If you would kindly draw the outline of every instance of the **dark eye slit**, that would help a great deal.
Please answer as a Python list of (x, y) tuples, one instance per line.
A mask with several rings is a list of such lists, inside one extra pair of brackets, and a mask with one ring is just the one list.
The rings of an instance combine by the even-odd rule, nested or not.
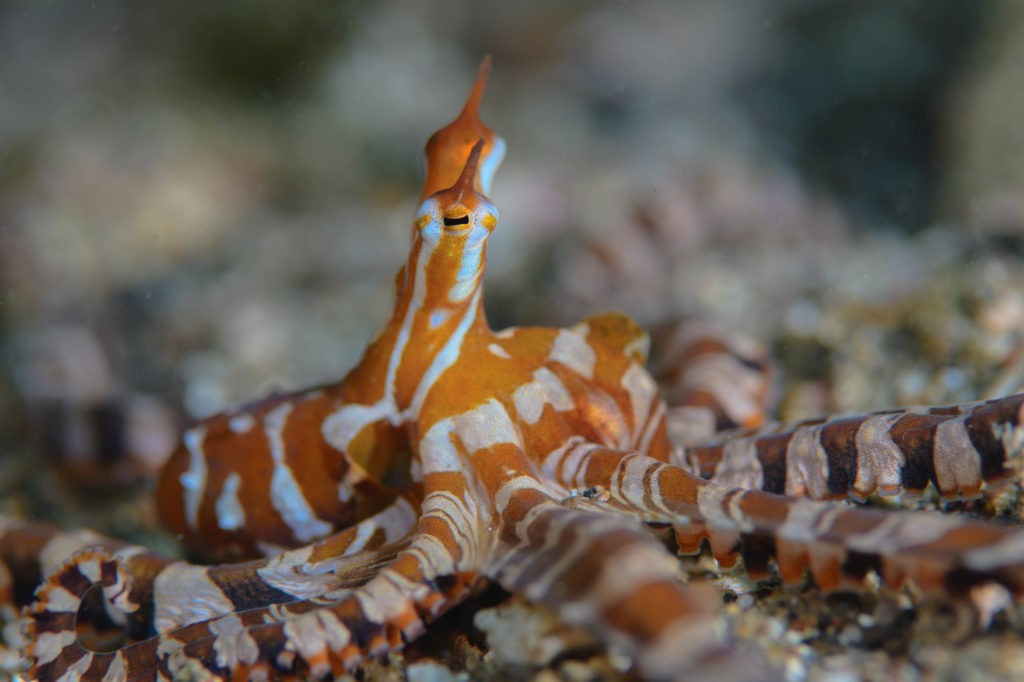
[(449, 218), (445, 217), (443, 220), (443, 223), (446, 227), (458, 225), (467, 225), (469, 222), (469, 215), (465, 215), (459, 218)]

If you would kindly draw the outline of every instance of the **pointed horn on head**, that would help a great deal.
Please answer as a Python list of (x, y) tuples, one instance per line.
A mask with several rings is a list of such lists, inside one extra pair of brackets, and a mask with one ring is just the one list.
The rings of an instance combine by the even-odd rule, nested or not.
[(461, 112), (456, 120), (459, 121), (480, 123), (479, 115), (479, 111), (484, 91), (488, 81), (491, 70), (491, 57), (488, 53), (482, 61), (478, 69), (476, 78)]
[(471, 195), (474, 191), (474, 182), (482, 151), (486, 143), (485, 139), (480, 138), (472, 148), (461, 173), (451, 189), (460, 197)]
[(504, 155), (505, 142), (480, 120), (480, 108), (491, 69), (491, 59), (488, 54), (482, 61), (469, 94), (458, 116), (450, 123), (434, 133), (428, 141), (425, 150), (426, 174), (420, 197), (420, 201), (440, 190), (451, 187), (454, 180), (459, 176), (471, 145), (482, 138), (485, 144), (481, 154), (482, 160), (477, 165), (477, 185), (484, 194), (488, 193), (493, 176)]

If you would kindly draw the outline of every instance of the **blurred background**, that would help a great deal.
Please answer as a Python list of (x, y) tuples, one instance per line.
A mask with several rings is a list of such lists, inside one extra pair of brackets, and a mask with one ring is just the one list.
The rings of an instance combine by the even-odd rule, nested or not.
[(1024, 5), (1007, 0), (663, 2), (352, 2), (237, 0), (0, 2), (0, 511), (51, 516), (132, 533), (152, 518), (86, 510), (66, 501), (68, 486), (145, 484), (183, 423), (268, 392), (335, 380), (351, 366), (389, 311), (392, 277), (404, 258), (426, 137), (458, 113), (482, 55), (495, 59), (482, 116), (510, 145), (492, 195), (502, 219), (491, 243), (487, 304), (493, 327), (524, 323), (564, 324), (601, 309), (620, 308), (645, 324), (681, 314), (705, 314), (770, 346), (787, 374), (779, 392), (785, 417), (922, 402), (962, 401), (1020, 389), (1024, 371)]

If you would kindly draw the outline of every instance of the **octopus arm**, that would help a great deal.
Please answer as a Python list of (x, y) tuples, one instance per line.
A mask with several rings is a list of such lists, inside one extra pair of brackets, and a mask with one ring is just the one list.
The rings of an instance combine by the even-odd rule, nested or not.
[(728, 486), (760, 489), (780, 494), (817, 498), (849, 497), (860, 502), (872, 494), (891, 495), (902, 493), (919, 496), (930, 484), (945, 500), (977, 497), (985, 485), (1008, 478), (1020, 469), (1024, 445), (1024, 393), (997, 399), (945, 407), (919, 407), (772, 425), (756, 430), (726, 432), (699, 443), (686, 445), (678, 452), (674, 462), (705, 478)]

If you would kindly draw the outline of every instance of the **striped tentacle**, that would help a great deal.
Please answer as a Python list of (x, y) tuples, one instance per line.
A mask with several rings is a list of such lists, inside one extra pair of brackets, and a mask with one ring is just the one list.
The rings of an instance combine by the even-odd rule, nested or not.
[[(271, 669), (282, 672), (309, 670), (314, 677), (353, 668), (365, 656), (378, 656), (423, 633), (424, 621), (431, 621), (468, 594), (467, 585), (475, 575), (455, 569), (453, 562), (460, 551), (448, 523), (450, 516), (447, 499), (427, 498), (418, 534), (405, 548), (383, 554), (367, 549), (351, 558), (356, 562), (373, 555), (377, 561), (391, 561), (367, 580), (364, 574), (355, 587), (340, 573), (331, 590), (319, 590), (315, 596), (274, 598), (259, 607), (244, 609), (228, 608), (223, 615), (179, 627), (112, 653), (90, 652), (79, 644), (73, 624), (83, 596), (92, 585), (99, 583), (114, 604), (127, 609), (132, 605), (120, 597), (130, 579), (118, 558), (105, 551), (88, 551), (76, 556), (46, 582), (31, 613), (37, 646), (32, 652), (39, 680), (58, 680), (69, 669), (78, 674), (87, 671), (98, 680), (107, 674), (154, 679), (158, 672), (170, 680), (194, 671), (207, 671), (226, 678)], [(323, 560), (319, 567), (329, 564), (340, 571), (352, 567), (353, 562)], [(316, 557), (309, 557), (311, 562), (301, 572), (317, 571)], [(204, 596), (202, 585), (193, 585), (193, 599)], [(327, 552), (331, 541), (324, 541), (317, 551)], [(254, 594), (254, 602), (267, 595)]]
[[(653, 678), (675, 678), (682, 666), (696, 664), (720, 650), (721, 642), (701, 618), (714, 612), (714, 604), (681, 584), (677, 564), (661, 544), (628, 514), (608, 514), (609, 509), (591, 505), (589, 492), (566, 498), (570, 487), (553, 476), (539, 476), (518, 442), (509, 413), (494, 400), (464, 415), (448, 443), (454, 457), (462, 455), (487, 494), (495, 517), (489, 522), (491, 547), (485, 558), (485, 575), (530, 600), (551, 605), (568, 622), (584, 626), (636, 656), (645, 673)], [(420, 448), (426, 455), (424, 466), (440, 470), (456, 470), (456, 461), (441, 458), (439, 448)], [(571, 460), (574, 445), (583, 441), (573, 437), (560, 450)], [(628, 508), (625, 503), (613, 509), (616, 513)]]
[[(37, 599), (27, 610), (29, 617), (28, 632), (31, 642), (27, 651), (33, 662), (31, 676), (37, 680), (72, 682), (79, 679), (101, 679), (116, 654), (97, 654), (80, 645), (76, 624), (80, 607), (89, 589), (95, 585), (101, 586), (104, 600), (122, 614), (136, 613), (140, 605), (132, 599), (130, 587), (131, 577), (125, 569), (123, 557), (108, 549), (98, 548), (81, 550), (52, 572), (36, 591)], [(89, 677), (97, 673), (96, 665), (100, 665), (99, 676)]]
[(36, 590), (45, 578), (54, 574), (69, 559), (86, 550), (103, 551), (119, 562), (122, 571), (131, 578), (128, 582), (130, 589), (126, 599), (133, 605), (129, 611), (118, 609), (108, 610), (107, 615), (115, 621), (129, 639), (143, 638), (153, 633), (154, 595), (154, 581), (166, 568), (176, 563), (174, 559), (86, 530), (66, 532), (50, 524), (27, 521), (0, 521), (0, 573), (6, 572), (10, 577), (10, 588), (2, 600), (23, 606), (45, 594)]
[(414, 527), (419, 510), (415, 501), (402, 497), (383, 511), (350, 528), (317, 542), (267, 559), (231, 564), (221, 564), (208, 567), (179, 562), (170, 565), (154, 579), (154, 601), (156, 606), (153, 621), (156, 632), (162, 632), (237, 611), (315, 598), (366, 583), (405, 546)]
[(676, 462), (686, 469), (723, 485), (819, 499), (846, 496), (859, 501), (874, 493), (893, 495), (902, 492), (920, 496), (930, 482), (944, 499), (971, 498), (979, 495), (984, 484), (1018, 475), (1024, 450), (1024, 393), (998, 399), (949, 407), (922, 407), (769, 426), (760, 430), (732, 432), (712, 442), (684, 447)]
[(288, 653), (280, 631), (273, 637), (257, 637), (246, 630), (260, 625), (288, 621), (332, 602), (319, 599), (308, 599), (250, 609), (187, 625), (111, 652), (95, 652), (82, 646), (75, 631), (75, 616), (87, 591), (98, 583), (110, 598), (116, 599), (126, 578), (119, 561), (105, 552), (89, 551), (74, 558), (45, 584), (46, 596), (30, 609), (30, 634), (35, 641), (28, 653), (33, 657), (33, 678), (45, 682), (70, 682), (79, 678), (100, 680), (257, 679), (259, 668), (266, 674), (272, 667), (284, 672), (295, 670), (301, 663), (294, 652)]
[(125, 544), (102, 536), (92, 531), (64, 532), (55, 525), (39, 522), (26, 521), (0, 516), (0, 602), (24, 605), (31, 600), (33, 592), (45, 576), (57, 567), (70, 555), (88, 546), (99, 545), (115, 550)]
[(483, 509), (476, 503), (464, 470), (442, 470), (427, 464), (422, 475), (426, 492), (417, 529), (411, 541), (366, 584), (299, 600), (229, 613), (208, 621), (188, 625), (123, 650), (122, 657), (139, 670), (158, 669), (168, 677), (197, 671), (241, 677), (305, 671), (314, 677), (351, 670), (366, 656), (379, 656), (422, 634), (424, 626), (469, 594), (469, 586), (476, 578), (476, 566), (483, 564)]
[(523, 476), (510, 479), (497, 494), (501, 513), (500, 552), (486, 572), (505, 588), (535, 602), (550, 605), (568, 622), (582, 626), (634, 656), (647, 677), (662, 679), (677, 678), (681, 670), (690, 669), (721, 649), (720, 637), (706, 622), (715, 611), (715, 599), (706, 593), (690, 589), (681, 582), (677, 564), (653, 536), (627, 518), (608, 514), (593, 506), (598, 513), (581, 513), (587, 504), (566, 506), (553, 498), (549, 489), (533, 477)]
[(416, 535), (392, 562), (364, 585), (357, 588), (263, 610), (246, 611), (194, 626), (207, 628), (207, 634), (192, 630), (170, 633), (185, 645), (160, 664), (170, 673), (178, 673), (191, 664), (219, 673), (272, 669), (284, 672), (307, 670), (314, 678), (353, 669), (365, 657), (378, 657), (419, 636), (429, 623), (466, 597), (478, 574), (470, 568), (478, 564), (479, 538), (471, 538), (480, 526), (476, 508), (467, 505), (469, 493), (462, 474), (428, 474), (424, 481), (435, 490), (426, 496)]
[[(168, 680), (176, 678), (167, 668), (165, 659), (193, 639), (222, 632), (227, 635), (221, 647), (222, 674), (234, 663), (239, 653), (230, 637), (232, 615), (216, 620), (193, 624), (110, 652), (91, 651), (80, 643), (76, 627), (76, 620), (86, 594), (95, 586), (100, 586), (106, 601), (125, 611), (131, 611), (135, 605), (126, 597), (130, 577), (124, 569), (124, 562), (105, 549), (82, 550), (72, 557), (43, 583), (38, 590), (39, 599), (28, 608), (28, 633), (32, 640), (27, 652), (32, 658), (31, 678), (42, 682), (73, 682), (78, 679), (101, 680)], [(272, 609), (253, 609), (252, 614), (270, 613)], [(210, 664), (206, 669), (212, 671), (216, 668)]]
[(686, 476), (677, 480), (673, 495), (674, 505), (668, 507), (662, 498), (659, 479), (668, 465), (639, 452), (630, 452), (588, 442), (584, 438), (572, 437), (561, 447), (551, 452), (543, 462), (542, 471), (546, 480), (562, 485), (571, 492), (567, 501), (576, 506), (596, 507), (605, 511), (631, 516), (637, 521), (673, 525), (680, 554), (697, 554), (706, 539), (716, 559), (723, 568), (733, 567), (738, 559), (739, 535), (731, 525), (717, 526), (707, 524), (699, 512), (698, 503), (700, 491), (705, 482), (696, 476), (683, 472)]
[(826, 590), (839, 586), (843, 578), (860, 579), (871, 569), (895, 586), (910, 578), (925, 590), (944, 590), (955, 595), (981, 582), (992, 581), (1020, 597), (1024, 592), (1024, 529), (998, 526), (947, 515), (887, 511), (790, 498), (760, 491), (732, 488), (705, 481), (677, 467), (637, 454), (580, 443), (563, 453), (551, 454), (544, 470), (574, 489), (603, 488), (603, 496), (589, 500), (599, 504), (604, 499), (620, 507), (630, 507), (652, 520), (683, 525), (683, 532), (679, 534), (681, 550), (698, 549), (700, 538), (685, 534), (696, 527), (706, 533), (714, 553), (728, 565), (742, 555), (747, 572), (756, 578), (765, 573), (769, 559), (775, 558), (783, 579), (795, 580), (807, 569)]
[[(312, 599), (305, 599), (240, 611), (185, 626), (110, 653), (88, 652), (73, 639), (73, 611), (40, 613), (36, 621), (54, 632), (56, 645), (63, 645), (56, 656), (37, 650), (32, 652), (38, 659), (34, 671), (40, 681), (78, 679), (61, 677), (69, 669), (79, 674), (86, 670), (92, 679), (202, 679), (210, 675), (223, 679), (264, 679), (279, 674), (306, 672), (314, 678), (351, 671), (363, 658), (382, 655), (421, 633), (424, 626), (459, 598), (449, 598), (445, 590), (457, 580), (439, 576), (436, 580), (413, 582), (403, 577), (409, 572), (396, 562), (396, 568), (386, 568), (365, 585)], [(420, 610), (419, 599), (429, 600), (431, 606)], [(108, 573), (117, 562), (101, 564)], [(86, 590), (93, 583), (85, 581)]]
[[(125, 633), (129, 642), (144, 639), (156, 634), (237, 611), (318, 598), (330, 593), (334, 598), (367, 581), (399, 553), (404, 538), (415, 524), (417, 508), (404, 498), (380, 514), (319, 543), (266, 560), (209, 567), (186, 564), (105, 539), (93, 533), (62, 533), (40, 524), (24, 524), (4, 536), (23, 553), (31, 547), (26, 537), (49, 538), (47, 542), (36, 541), (38, 571), (54, 561), (48, 556), (64, 555), (70, 550), (76, 551), (64, 566), (56, 569), (39, 590), (30, 611), (35, 632), (50, 632), (74, 619), (86, 590), (94, 582), (99, 582), (108, 594), (115, 582), (124, 587), (115, 601), (108, 601), (107, 614), (116, 620), (127, 618)], [(31, 652), (41, 670), (57, 660), (56, 671), (78, 659), (86, 652), (72, 632), (49, 638), (42, 648)], [(143, 661), (145, 647), (135, 647), (126, 660)], [(69, 647), (69, 652), (52, 656), (55, 641)], [(107, 665), (99, 661), (87, 665)]]
[(672, 407), (670, 425), (675, 442), (691, 442), (696, 437), (706, 437), (716, 432), (737, 427), (755, 427), (763, 423), (775, 400), (774, 382), (776, 371), (765, 348), (751, 339), (730, 332), (706, 320), (695, 318), (683, 318), (656, 326), (651, 331), (651, 359), (648, 365), (668, 404)]
[(737, 551), (743, 556), (747, 571), (756, 576), (765, 572), (769, 558), (774, 557), (781, 577), (788, 582), (800, 579), (807, 570), (823, 589), (834, 589), (849, 583), (859, 583), (870, 572), (874, 572), (887, 584), (897, 588), (909, 579), (926, 592), (962, 597), (981, 584), (997, 584), (1016, 600), (1024, 596), (1024, 529), (1000, 526), (939, 513), (887, 511), (811, 500), (792, 499), (757, 491), (744, 491), (708, 484), (699, 498), (701, 512), (709, 527), (731, 529), (742, 541)]

